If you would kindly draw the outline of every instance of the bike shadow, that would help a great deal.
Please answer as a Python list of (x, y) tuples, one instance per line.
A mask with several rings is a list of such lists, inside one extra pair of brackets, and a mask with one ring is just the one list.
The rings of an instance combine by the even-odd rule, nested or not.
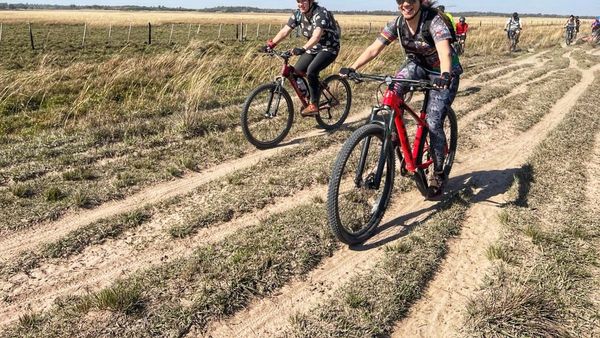
[[(512, 185), (519, 173), (523, 173), (524, 168), (511, 168), (503, 170), (478, 171), (451, 178), (447, 181), (446, 191), (443, 196), (432, 205), (426, 208), (402, 215), (379, 226), (371, 238), (373, 238), (395, 227), (401, 227), (400, 231), (394, 232), (389, 236), (361, 244), (350, 246), (350, 249), (354, 251), (365, 251), (375, 249), (408, 235), (417, 227), (432, 218), (443, 205), (461, 191), (469, 188), (474, 192), (470, 199), (470, 203), (478, 203), (485, 202), (497, 204), (499, 203), (489, 200), (494, 196), (504, 194)], [(526, 198), (528, 191), (519, 189), (519, 200)], [(407, 223), (405, 222), (427, 213), (430, 213), (424, 219), (420, 219)]]

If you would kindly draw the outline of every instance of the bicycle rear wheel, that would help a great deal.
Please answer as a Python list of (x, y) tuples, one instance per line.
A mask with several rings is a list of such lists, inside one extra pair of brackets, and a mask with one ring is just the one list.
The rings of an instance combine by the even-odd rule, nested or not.
[(293, 118), (293, 105), (291, 97), (283, 87), (275, 82), (273, 83), (263, 84), (250, 93), (243, 106), (241, 117), (241, 124), (243, 133), (250, 143), (259, 149), (265, 149), (274, 147), (282, 141), (287, 135), (292, 126)]
[[(415, 178), (419, 191), (426, 197), (430, 197), (430, 191), (427, 181), (427, 177), (430, 172), (434, 170), (432, 149), (430, 147), (430, 136), (427, 131), (427, 135), (421, 139), (418, 145), (418, 149), (417, 156), (415, 160), (417, 168)], [(449, 177), (454, 161), (455, 155), (456, 155), (458, 131), (456, 113), (449, 107), (443, 126), (446, 139), (445, 152), (443, 169), (445, 180)], [(430, 165), (425, 168), (418, 168), (427, 162)]]
[(320, 111), (316, 118), (317, 123), (324, 129), (329, 130), (337, 129), (343, 124), (349, 113), (352, 99), (350, 84), (343, 78), (338, 75), (331, 75), (323, 80), (323, 88), (319, 105)]
[[(356, 130), (344, 144), (334, 164), (328, 190), (327, 209), (328, 219), (330, 227), (335, 236), (342, 242), (350, 245), (363, 242), (370, 237), (381, 220), (389, 202), (393, 186), (395, 162), (393, 151), (389, 150), (387, 154), (383, 154), (384, 128), (383, 126), (376, 124), (368, 124)], [(379, 160), (382, 155), (386, 156), (380, 184), (376, 187), (375, 178)]]

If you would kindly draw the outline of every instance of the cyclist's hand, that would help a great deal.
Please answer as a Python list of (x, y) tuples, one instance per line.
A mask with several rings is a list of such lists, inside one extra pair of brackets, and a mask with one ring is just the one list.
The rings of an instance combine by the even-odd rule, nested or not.
[(278, 44), (274, 43), (271, 39), (269, 39), (264, 46), (259, 47), (259, 51), (265, 53), (271, 52), (276, 46)]
[(353, 68), (347, 67), (349, 68), (344, 67), (339, 70), (339, 75), (343, 77), (347, 77), (351, 75), (353, 72), (354, 74), (356, 70)]
[(300, 55), (304, 54), (306, 51), (306, 49), (301, 47), (295, 47), (297, 48), (293, 48), (291, 52), (292, 52), (292, 54), (297, 56)]
[(445, 72), (440, 75), (440, 77), (433, 79), (433, 83), (435, 87), (441, 89), (445, 89), (449, 87), (451, 81), (451, 77), (449, 73)]
[(258, 52), (263, 53), (268, 53), (272, 51), (272, 49), (267, 45), (263, 45), (265, 46), (261, 46), (258, 48)]

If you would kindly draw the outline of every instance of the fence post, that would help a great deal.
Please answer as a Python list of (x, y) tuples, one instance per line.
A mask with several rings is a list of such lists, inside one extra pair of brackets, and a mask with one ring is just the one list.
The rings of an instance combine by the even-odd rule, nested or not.
[(2, 37), (3, 25), (4, 24), (0, 23), (0, 42), (2, 41)]
[(238, 40), (239, 40), (239, 25), (235, 24), (236, 30), (236, 34), (235, 39)]
[(243, 27), (243, 22), (240, 23), (240, 28), (239, 41), (243, 41), (244, 29), (243, 31), (244, 25)]
[(198, 27), (196, 33), (197, 36), (200, 32), (201, 25), (199, 22)]
[(269, 24), (268, 29), (267, 36), (270, 37), (271, 27), (273, 25)]
[(222, 23), (219, 25), (218, 38), (216, 39), (220, 40), (221, 36), (222, 28)]
[(243, 36), (245, 41), (247, 39), (248, 25), (247, 23), (244, 30), (243, 28), (243, 34), (244, 32)]
[(148, 24), (148, 44), (151, 45), (152, 43), (152, 27), (150, 21)]
[(130, 36), (132, 27), (132, 24), (130, 23), (128, 31), (126, 44), (128, 44), (130, 40)]
[(168, 42), (169, 46), (171, 44), (174, 27), (174, 24), (172, 24), (171, 27), (170, 34)]
[(85, 47), (85, 43), (87, 31), (87, 23), (84, 23), (84, 28), (82, 42), (82, 47)]
[(258, 41), (260, 28), (260, 23), (258, 24), (257, 25), (256, 38)]
[(191, 35), (192, 24), (189, 24), (188, 33), (188, 42), (190, 41)]
[(49, 39), (50, 33), (51, 32), (50, 29), (48, 31), (42, 47), (42, 48), (44, 51), (46, 47)]
[(32, 27), (31, 23), (28, 23), (29, 34), (31, 47), (32, 50), (35, 50), (34, 40), (33, 36)]
[(370, 21), (369, 24), (368, 34), (371, 34), (372, 27), (372, 23)]
[(112, 24), (109, 25), (108, 38), (108, 44), (112, 43), (111, 42), (112, 28)]

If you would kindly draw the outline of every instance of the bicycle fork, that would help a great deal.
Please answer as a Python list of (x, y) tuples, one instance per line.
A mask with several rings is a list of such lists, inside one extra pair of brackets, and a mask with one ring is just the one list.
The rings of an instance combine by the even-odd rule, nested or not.
[[(391, 144), (391, 139), (392, 129), (394, 124), (390, 121), (393, 121), (394, 111), (386, 106), (384, 107), (373, 107), (371, 114), (369, 123), (378, 124), (384, 126), (384, 131), (383, 146), (381, 147), (376, 171), (374, 176), (367, 178), (367, 182), (364, 182), (367, 188), (372, 189), (379, 189), (385, 165)], [(364, 171), (371, 141), (372, 136), (366, 137), (366, 139), (362, 147), (359, 163), (356, 170), (355, 180), (354, 181), (356, 186), (359, 187), (362, 183), (362, 175)], [(381, 111), (389, 112), (390, 122), (386, 124), (385, 117), (383, 121), (375, 118)]]
[[(267, 108), (264, 115), (268, 118), (273, 118), (277, 116), (279, 104), (280, 104), (282, 93), (282, 79), (279, 79), (275, 81), (276, 86), (275, 87), (270, 93), (269, 99), (268, 101)], [(275, 104), (275, 108), (272, 112), (273, 101), (276, 100)]]

